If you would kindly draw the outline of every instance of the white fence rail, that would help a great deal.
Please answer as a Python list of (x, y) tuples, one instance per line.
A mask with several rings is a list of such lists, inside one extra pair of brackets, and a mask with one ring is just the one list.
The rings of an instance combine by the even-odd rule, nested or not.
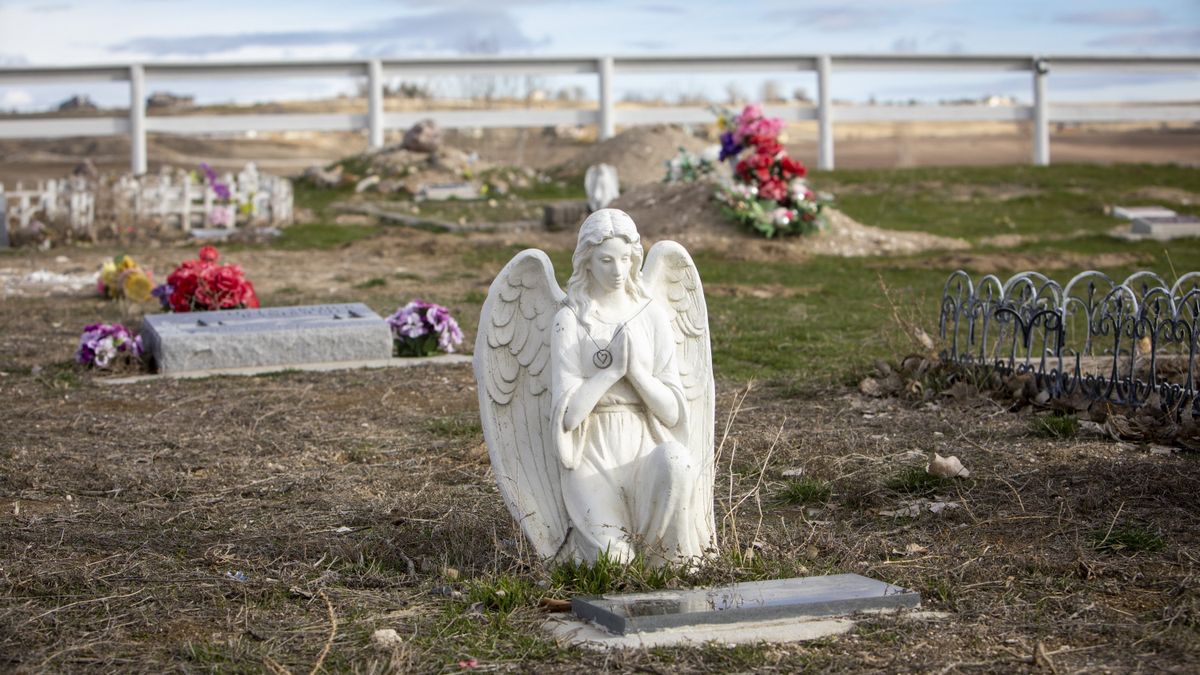
[[(1031, 121), (1034, 127), (1033, 164), (1050, 164), (1049, 124), (1053, 122), (1200, 121), (1200, 106), (1110, 106), (1050, 105), (1046, 85), (1050, 72), (1200, 72), (1200, 56), (848, 55), (779, 55), (769, 56), (580, 57), (574, 58), (463, 58), (343, 61), (153, 63), (103, 66), (0, 68), (0, 85), (123, 81), (130, 83), (130, 109), (127, 117), (31, 118), (0, 120), (0, 137), (16, 138), (130, 134), (133, 173), (142, 175), (147, 169), (146, 134), (150, 131), (181, 134), (252, 131), (367, 130), (371, 148), (382, 147), (386, 128), (405, 128), (420, 119), (431, 118), (444, 127), (536, 127), (567, 124), (598, 125), (601, 139), (613, 136), (616, 125), (710, 122), (710, 113), (700, 108), (672, 107), (617, 110), (612, 94), (614, 77), (624, 74), (680, 74), (742, 72), (816, 72), (818, 100), (816, 106), (776, 108), (771, 112), (791, 120), (818, 121), (818, 169), (834, 169), (834, 121)], [(367, 110), (362, 113), (146, 116), (146, 80), (246, 77), (258, 79), (295, 76), (366, 78)], [(444, 75), (564, 75), (591, 74), (598, 78), (598, 101), (596, 109), (435, 110), (409, 113), (384, 113), (383, 104), (384, 78)], [(1014, 71), (1030, 73), (1033, 105), (996, 107), (950, 105), (833, 107), (830, 90), (834, 73), (883, 70), (921, 72), (970, 71)]]

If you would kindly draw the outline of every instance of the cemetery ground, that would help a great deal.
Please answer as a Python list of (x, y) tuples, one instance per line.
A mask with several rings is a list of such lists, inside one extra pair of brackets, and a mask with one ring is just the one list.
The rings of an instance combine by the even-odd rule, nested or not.
[[(1200, 267), (1200, 241), (1122, 242), (1105, 235), (1117, 222), (1103, 211), (1107, 204), (1155, 204), (1199, 214), (1200, 173), (1188, 167), (1125, 165), (842, 171), (812, 177), (855, 220), (894, 231), (920, 231), (967, 240), (966, 248), (902, 256), (842, 258), (761, 249), (749, 258), (734, 247), (693, 250), (708, 296), (717, 382), (717, 512), (721, 555), (698, 570), (547, 567), (536, 561), (501, 502), (483, 445), (472, 373), (466, 365), (109, 384), (70, 362), (80, 328), (96, 319), (137, 321), (137, 313), (79, 291), (48, 292), (24, 286), (0, 305), (0, 665), (19, 672), (98, 670), (420, 672), (479, 670), (698, 672), (894, 671), (965, 672), (1192, 671), (1200, 667), (1200, 536), (1196, 530), (1200, 458), (1195, 450), (1116, 440), (1052, 420), (1049, 411), (958, 389), (929, 376), (899, 396), (867, 398), (855, 386), (882, 361), (932, 353), (912, 329), (934, 334), (942, 283), (953, 269), (1002, 274), (1034, 268), (1060, 280), (1092, 267), (1116, 277), (1151, 268), (1169, 279)], [(332, 207), (347, 193), (300, 188), (297, 206), (314, 210), (314, 223), (290, 227), (276, 243), (222, 246), (223, 258), (244, 266), (266, 306), (363, 301), (382, 314), (417, 296), (450, 306), (471, 338), (489, 282), (515, 251), (532, 245), (548, 250), (563, 281), (574, 234), (502, 229), (458, 234), (381, 224), (337, 225)], [(927, 613), (865, 617), (846, 635), (797, 644), (656, 648), (605, 653), (560, 646), (538, 628), (553, 600), (605, 590), (631, 590), (852, 571), (920, 591)], [(125, 250), (161, 276), (196, 247), (131, 243), (0, 254), (0, 267), (81, 275), (93, 273), (103, 258)], [(972, 473), (968, 479), (931, 479), (923, 470), (929, 452), (958, 456)], [(487, 205), (421, 206), (439, 220), (488, 219)], [(521, 206), (581, 194), (551, 183)], [(401, 641), (382, 647), (371, 642), (376, 629), (395, 629)], [(638, 221), (652, 244), (654, 223)]]

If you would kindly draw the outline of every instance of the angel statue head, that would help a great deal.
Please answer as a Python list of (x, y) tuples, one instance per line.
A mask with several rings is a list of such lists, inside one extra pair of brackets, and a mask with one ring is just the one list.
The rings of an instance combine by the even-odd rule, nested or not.
[(603, 209), (591, 214), (581, 226), (566, 292), (558, 287), (549, 257), (540, 250), (521, 251), (498, 275), (482, 308), (474, 356), (482, 425), (501, 496), (540, 558), (596, 562), (603, 555), (625, 562), (642, 555), (653, 564), (694, 560), (709, 553), (716, 539), (713, 513), (714, 395), (707, 311), (699, 275), (689, 253), (676, 242), (657, 242), (643, 261), (643, 247), (633, 219), (621, 210)]
[[(599, 278), (601, 261), (611, 253), (618, 253), (614, 257), (619, 259), (623, 253), (629, 257), (629, 265), (619, 270), (625, 291), (633, 298), (639, 300), (647, 298), (641, 282), (643, 253), (640, 236), (633, 220), (627, 213), (618, 209), (605, 208), (592, 213), (581, 226), (575, 251), (572, 258), (573, 272), (567, 283), (566, 293), (568, 300), (577, 310), (581, 316), (586, 317), (595, 286), (605, 287), (605, 278)], [(610, 240), (614, 240), (613, 251), (599, 250)]]

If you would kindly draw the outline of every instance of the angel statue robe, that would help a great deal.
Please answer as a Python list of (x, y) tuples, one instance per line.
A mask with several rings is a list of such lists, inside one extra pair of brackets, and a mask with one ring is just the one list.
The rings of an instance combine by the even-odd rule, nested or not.
[[(586, 331), (572, 309), (563, 307), (555, 316), (551, 339), (553, 410), (551, 418), (553, 446), (565, 470), (561, 474), (562, 495), (572, 527), (570, 541), (577, 555), (593, 563), (602, 553), (626, 563), (639, 551), (654, 564), (702, 556), (712, 542), (702, 490), (697, 490), (704, 464), (700, 451), (687, 448), (688, 406), (675, 355), (675, 336), (666, 312), (652, 299), (648, 306), (623, 325), (593, 317)], [(601, 345), (609, 344), (618, 329), (626, 332), (630, 360), (636, 359), (673, 393), (679, 416), (669, 428), (648, 409), (628, 379), (622, 378), (605, 393), (582, 423), (572, 431), (563, 430), (564, 415), (580, 385), (599, 371), (592, 358)]]

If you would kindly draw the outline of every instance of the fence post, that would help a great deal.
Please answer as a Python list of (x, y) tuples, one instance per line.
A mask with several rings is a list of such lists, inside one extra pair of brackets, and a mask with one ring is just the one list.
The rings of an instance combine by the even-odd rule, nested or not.
[(614, 106), (612, 98), (613, 57), (603, 57), (598, 60), (597, 67), (599, 78), (599, 134), (600, 140), (612, 138), (615, 134), (615, 127)]
[(818, 160), (817, 167), (822, 170), (834, 170), (834, 143), (832, 127), (832, 113), (830, 83), (831, 69), (831, 58), (827, 55), (820, 55), (817, 63), (818, 87), (818, 131), (819, 139)]
[(134, 175), (144, 175), (147, 171), (147, 140), (145, 124), (146, 107), (144, 77), (144, 67), (140, 64), (131, 64), (129, 73), (130, 85), (130, 131), (131, 153), (131, 167)]
[(376, 59), (368, 62), (367, 72), (368, 76), (368, 88), (369, 148), (374, 149), (381, 149), (384, 145), (384, 119), (382, 69), (380, 60)]
[(1033, 164), (1040, 166), (1050, 165), (1050, 149), (1048, 107), (1046, 96), (1046, 80), (1049, 69), (1048, 62), (1044, 59), (1035, 57), (1032, 64), (1033, 74), (1033, 97), (1034, 101), (1033, 112)]

